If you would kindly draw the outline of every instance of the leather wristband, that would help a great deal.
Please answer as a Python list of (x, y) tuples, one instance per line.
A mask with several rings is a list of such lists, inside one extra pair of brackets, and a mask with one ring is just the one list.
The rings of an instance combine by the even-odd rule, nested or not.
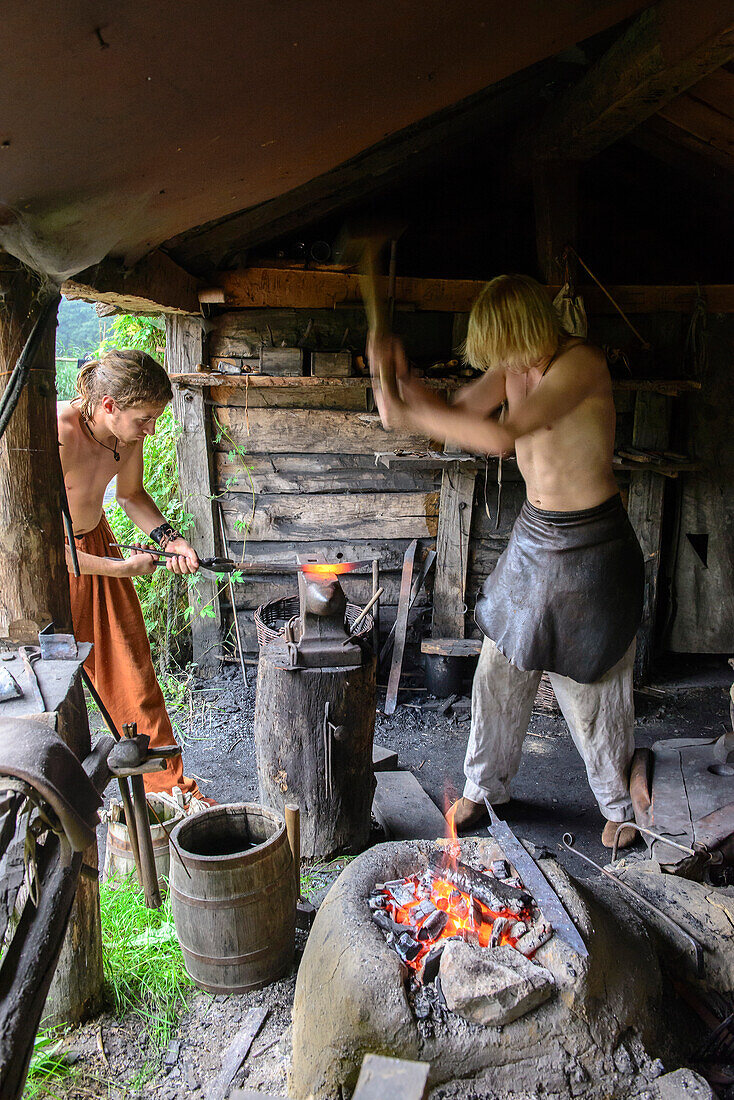
[(181, 536), (170, 523), (166, 521), (150, 532), (150, 539), (163, 549), (168, 543), (176, 538)]

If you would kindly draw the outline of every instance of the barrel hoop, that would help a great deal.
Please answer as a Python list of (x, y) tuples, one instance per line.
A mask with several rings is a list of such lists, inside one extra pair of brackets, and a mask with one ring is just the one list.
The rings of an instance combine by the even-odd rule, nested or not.
[(278, 952), (289, 945), (291, 937), (287, 936), (284, 940), (275, 944), (271, 944), (266, 947), (241, 955), (216, 958), (200, 954), (181, 944), (184, 955), (198, 961), (216, 966), (234, 966), (253, 961)]
[(194, 907), (215, 910), (223, 910), (233, 908), (242, 908), (257, 903), (261, 898), (269, 896), (283, 880), (294, 877), (292, 867), (286, 867), (285, 871), (265, 886), (255, 891), (226, 898), (212, 899), (198, 898), (180, 891), (173, 883), (169, 883), (169, 891), (176, 899)]

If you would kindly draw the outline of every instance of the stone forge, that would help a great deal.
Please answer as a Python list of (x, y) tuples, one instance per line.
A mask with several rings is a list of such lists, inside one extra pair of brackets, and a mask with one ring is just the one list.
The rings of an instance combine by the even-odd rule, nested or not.
[[(643, 1096), (663, 1068), (646, 1053), (659, 1047), (656, 1020), (660, 1019), (661, 975), (645, 926), (628, 910), (607, 907), (605, 890), (593, 894), (570, 878), (552, 857), (543, 857), (539, 863), (578, 926), (589, 948), (589, 957), (583, 960), (555, 934), (533, 956), (539, 974), (525, 973), (526, 960), (512, 958), (518, 953), (505, 945), (494, 958), (488, 983), (499, 981), (503, 970), (524, 990), (520, 1013), (499, 1027), (489, 1010), (484, 1024), (449, 1010), (432, 1028), (416, 1017), (407, 990), (405, 966), (371, 918), (368, 900), (378, 883), (423, 873), (439, 847), (428, 840), (381, 844), (358, 857), (339, 877), (318, 912), (299, 968), (293, 1012), (293, 1053), (289, 1094), (302, 1100), (312, 1094), (318, 1100), (336, 1100), (353, 1090), (363, 1056), (370, 1052), (430, 1062), (430, 1085), (458, 1088), (471, 1082), (499, 1100), (541, 1092), (552, 1099)], [(469, 984), (478, 982), (482, 951), (472, 947), (469, 959), (454, 940), (444, 970), (454, 980), (463, 967)], [(460, 840), (460, 860), (484, 867), (503, 855), (492, 840)], [(458, 1008), (462, 995), (460, 986), (451, 986), (451, 1002)]]

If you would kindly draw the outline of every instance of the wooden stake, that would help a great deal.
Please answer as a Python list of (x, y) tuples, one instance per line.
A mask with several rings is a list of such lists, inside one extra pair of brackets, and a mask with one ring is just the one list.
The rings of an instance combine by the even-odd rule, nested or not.
[(300, 810), (297, 805), (289, 803), (284, 808), (287, 833), (293, 859), (295, 884), (296, 888), (296, 901), (300, 901), (301, 895), (300, 852)]

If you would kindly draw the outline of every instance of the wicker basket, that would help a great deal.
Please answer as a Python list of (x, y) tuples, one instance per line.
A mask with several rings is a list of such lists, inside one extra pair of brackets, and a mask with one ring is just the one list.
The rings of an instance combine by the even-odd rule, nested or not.
[[(261, 648), (284, 634), (286, 623), (299, 614), (299, 596), (293, 596), (276, 598), (258, 607), (254, 614), (258, 643)], [(371, 633), (373, 625), (373, 617), (369, 612), (361, 622), (354, 638), (359, 639)], [(347, 603), (346, 610), (346, 619), (350, 628), (362, 610), (358, 605)]]
[(533, 711), (549, 715), (556, 716), (561, 714), (549, 676), (544, 672), (541, 678), (533, 707)]

